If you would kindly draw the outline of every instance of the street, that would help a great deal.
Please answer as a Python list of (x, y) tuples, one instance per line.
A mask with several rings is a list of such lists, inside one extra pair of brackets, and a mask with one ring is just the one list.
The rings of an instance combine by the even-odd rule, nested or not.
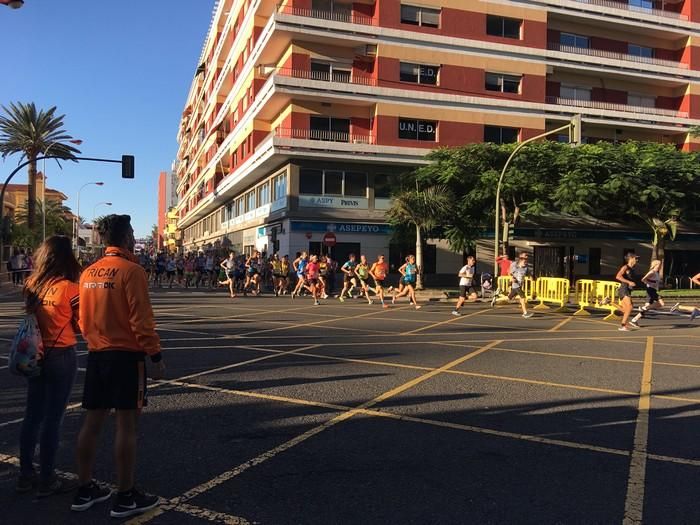
[[(167, 369), (167, 380), (149, 383), (149, 403), (141, 418), (137, 484), (164, 499), (161, 508), (129, 523), (391, 524), (420, 523), (539, 524), (700, 523), (700, 450), (698, 446), (700, 397), (698, 326), (686, 317), (663, 315), (642, 320), (642, 330), (620, 334), (615, 322), (602, 321), (603, 313), (582, 317), (540, 309), (532, 319), (522, 319), (515, 304), (490, 309), (486, 303), (466, 304), (461, 317), (450, 316), (451, 304), (430, 301), (419, 311), (403, 302), (386, 310), (359, 300), (329, 300), (315, 308), (310, 298), (240, 297), (232, 300), (222, 291), (157, 290), (152, 296)], [(83, 513), (71, 513), (69, 494), (33, 502), (33, 495), (15, 495), (19, 430), (24, 406), (25, 385), (4, 367), (0, 374), (0, 506), (5, 524), (115, 523), (104, 504)], [(83, 413), (79, 404), (84, 374), (81, 370), (65, 420), (57, 468), (68, 475), (74, 471), (74, 448)], [(0, 338), (8, 345), (21, 313), (18, 299), (7, 297), (0, 304)], [(103, 437), (94, 478), (114, 484), (111, 422)], [(85, 367), (85, 344), (80, 344), (80, 367)]]

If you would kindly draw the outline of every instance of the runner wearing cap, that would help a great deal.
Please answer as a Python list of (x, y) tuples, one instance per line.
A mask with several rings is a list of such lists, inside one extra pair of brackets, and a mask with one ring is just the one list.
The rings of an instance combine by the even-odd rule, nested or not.
[[(618, 295), (620, 302), (618, 306), (623, 314), (620, 326), (618, 330), (623, 331), (629, 331), (628, 325), (628, 321), (634, 307), (631, 295), (633, 289), (636, 285), (637, 276), (634, 269), (638, 261), (639, 257), (631, 251), (625, 255), (625, 263), (618, 271), (616, 275), (616, 280), (622, 284), (618, 291)], [(635, 322), (632, 326), (637, 327)]]

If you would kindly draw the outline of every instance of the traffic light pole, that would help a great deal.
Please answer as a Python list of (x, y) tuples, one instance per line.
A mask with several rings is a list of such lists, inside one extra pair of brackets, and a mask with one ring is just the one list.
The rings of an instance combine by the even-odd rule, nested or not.
[(498, 261), (500, 245), (499, 231), (500, 225), (500, 197), (502, 184), (507, 170), (514, 156), (525, 146), (530, 143), (554, 134), (567, 130), (569, 133), (570, 143), (577, 146), (581, 141), (581, 115), (575, 115), (567, 125), (555, 129), (530, 138), (518, 144), (508, 158), (501, 172), (496, 189), (495, 210), (494, 247), (494, 269), (493, 278), (497, 281), (498, 273)]
[[(7, 186), (17, 173), (32, 162), (48, 159), (54, 159), (76, 161), (84, 161), (110, 163), (117, 163), (122, 165), (122, 178), (134, 178), (134, 156), (122, 155), (122, 160), (86, 157), (75, 157), (69, 158), (53, 155), (45, 155), (32, 160), (28, 160), (16, 167), (10, 174), (5, 181), (0, 191), (0, 228), (4, 228), (4, 200)], [(4, 270), (4, 231), (0, 231), (0, 271)]]

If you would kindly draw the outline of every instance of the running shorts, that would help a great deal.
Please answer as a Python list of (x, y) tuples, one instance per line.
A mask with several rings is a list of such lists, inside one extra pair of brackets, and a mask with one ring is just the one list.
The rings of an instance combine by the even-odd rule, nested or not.
[(517, 287), (515, 288), (511, 288), (511, 290), (508, 296), (508, 299), (511, 300), (515, 298), (516, 297), (525, 298), (525, 293), (521, 287)]
[(468, 286), (460, 285), (459, 287), (460, 293), (460, 297), (467, 298), (469, 295), (477, 293), (475, 287), (473, 286)]
[(416, 282), (417, 281), (413, 278), (411, 278), (403, 277), (401, 280), (402, 283), (406, 286), (410, 285), (411, 286), (415, 286)]
[(168, 277), (174, 277), (176, 272), (171, 270), (166, 272)]
[(624, 284), (619, 288), (618, 293), (618, 298), (621, 300), (625, 298), (626, 297), (630, 297), (631, 299), (631, 291), (629, 287), (625, 284)]
[(377, 279), (375, 278), (374, 280), (376, 289), (377, 288), (383, 288), (384, 286), (384, 280), (382, 279)]
[(247, 273), (252, 276), (258, 273), (258, 271), (254, 268), (249, 268)]
[(146, 382), (145, 353), (122, 350), (111, 350), (107, 351), (90, 351), (88, 356), (82, 404), (84, 409), (106, 409), (129, 410), (139, 409), (147, 406)]
[(345, 284), (349, 284), (354, 281), (356, 282), (356, 277), (357, 276), (353, 275), (344, 274), (344, 282)]
[(362, 287), (369, 287), (368, 278), (363, 279), (358, 277), (359, 285)]
[(649, 287), (646, 288), (647, 298), (647, 302), (651, 304), (657, 302), (660, 298), (658, 292), (655, 288)]

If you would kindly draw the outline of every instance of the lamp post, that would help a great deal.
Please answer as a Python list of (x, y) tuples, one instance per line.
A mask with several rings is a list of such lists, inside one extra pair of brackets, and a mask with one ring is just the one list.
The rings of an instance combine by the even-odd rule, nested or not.
[(495, 208), (494, 250), (494, 279), (498, 278), (498, 262), (500, 243), (499, 235), (500, 219), (500, 195), (502, 183), (510, 163), (516, 154), (527, 144), (554, 134), (562, 132), (566, 130), (569, 134), (569, 141), (572, 146), (578, 146), (581, 142), (581, 115), (579, 114), (573, 116), (568, 124), (530, 138), (518, 144), (508, 158), (503, 168), (499, 178), (496, 191)]
[(80, 219), (80, 194), (83, 189), (88, 186), (92, 185), (103, 186), (105, 182), (89, 182), (81, 186), (77, 194), (76, 211), (76, 216), (75, 241), (75, 245), (76, 257), (79, 257), (80, 248), (79, 247), (79, 233), (81, 220)]
[[(46, 158), (49, 154), (51, 148), (60, 141), (54, 141), (46, 147), (43, 153), (44, 157), (42, 161), (42, 176), (43, 180), (41, 201), (42, 205), (42, 239), (46, 241), (46, 187), (47, 183), (46, 164)], [(83, 141), (80, 138), (67, 141), (75, 145), (81, 145)]]

